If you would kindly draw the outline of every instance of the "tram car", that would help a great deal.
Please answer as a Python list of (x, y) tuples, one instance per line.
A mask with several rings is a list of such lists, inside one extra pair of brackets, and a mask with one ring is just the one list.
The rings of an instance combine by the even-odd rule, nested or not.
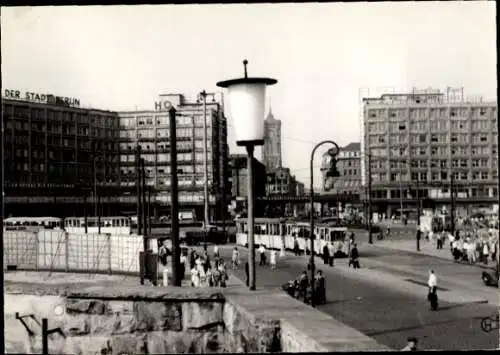
[[(100, 231), (102, 234), (123, 235), (131, 235), (131, 227), (132, 221), (130, 217), (116, 216), (106, 217), (104, 216), (99, 218), (101, 226)], [(68, 233), (85, 234), (85, 217), (68, 217), (64, 219), (64, 228)], [(98, 223), (98, 217), (87, 217), (87, 232), (90, 234), (94, 234), (99, 232)]]
[[(280, 250), (283, 246), (287, 250), (293, 250), (296, 241), (300, 251), (303, 252), (310, 249), (310, 227), (309, 223), (292, 220), (282, 219), (256, 218), (254, 222), (254, 243), (256, 246), (263, 245), (268, 249), (275, 249)], [(321, 255), (326, 244), (332, 243), (334, 247), (336, 257), (347, 257), (351, 247), (349, 237), (349, 230), (345, 227), (340, 227), (327, 223), (317, 223), (314, 229), (315, 234), (314, 249), (316, 255)], [(236, 243), (241, 246), (248, 247), (248, 223), (246, 219), (236, 219)]]
[(13, 230), (36, 231), (40, 229), (62, 229), (64, 226), (63, 219), (55, 217), (9, 217), (4, 220), (4, 228), (6, 231)]

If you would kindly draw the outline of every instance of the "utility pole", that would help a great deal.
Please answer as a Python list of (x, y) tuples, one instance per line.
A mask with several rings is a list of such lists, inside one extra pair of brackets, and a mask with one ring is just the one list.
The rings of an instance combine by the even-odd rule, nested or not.
[(143, 220), (142, 226), (144, 237), (145, 235), (145, 247), (147, 243), (146, 239), (147, 233), (147, 224), (146, 203), (147, 205), (146, 196), (146, 180), (145, 163), (145, 159), (141, 157), (140, 162), (140, 167), (142, 180), (141, 183), (141, 189), (142, 203), (141, 205), (142, 209), (141, 213)]
[(420, 251), (420, 240), (419, 236), (420, 226), (420, 216), (421, 212), (420, 205), (420, 186), (418, 172), (417, 175), (416, 187), (417, 207), (417, 251)]
[(404, 215), (403, 208), (403, 187), (402, 178), (402, 174), (400, 171), (399, 175), (400, 193), (400, 216), (402, 226), (403, 224), (403, 219)]
[(454, 238), (455, 236), (455, 188), (454, 173), (455, 172), (451, 171), (450, 180), (450, 185), (451, 205), (451, 209), (450, 213), (451, 219), (451, 232)]
[(372, 228), (372, 200), (371, 202), (372, 194), (372, 184), (371, 163), (371, 155), (372, 154), (368, 153), (368, 229), (369, 243), (373, 245)]
[(151, 188), (149, 185), (147, 189), (148, 197), (147, 211), (148, 229), (148, 236), (152, 237), (152, 232), (151, 213)]
[[(135, 165), (136, 175), (136, 181), (137, 213), (137, 223), (138, 235), (142, 235), (142, 219), (141, 212), (142, 214), (141, 187), (141, 171), (140, 167), (141, 151), (141, 147), (139, 144), (136, 149)], [(143, 250), (146, 251), (146, 249)]]
[(209, 223), (209, 203), (208, 180), (208, 147), (207, 128), (206, 105), (206, 98), (207, 94), (205, 90), (200, 93), (203, 100), (203, 119), (204, 141), (203, 149), (204, 159), (204, 250), (207, 251), (207, 230)]
[(172, 107), (169, 112), (169, 124), (170, 142), (171, 184), (170, 188), (171, 190), (171, 227), (172, 249), (172, 264), (173, 286), (181, 286), (181, 281), (184, 275), (180, 275), (180, 254), (179, 231), (179, 217), (178, 194), (177, 160), (176, 133), (176, 110)]

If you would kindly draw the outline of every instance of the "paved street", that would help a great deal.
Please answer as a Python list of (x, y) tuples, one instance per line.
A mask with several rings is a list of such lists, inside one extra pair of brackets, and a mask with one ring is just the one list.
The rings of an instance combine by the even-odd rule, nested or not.
[[(327, 279), (327, 295), (328, 303), (318, 308), (331, 315), (338, 320), (374, 338), (378, 341), (395, 349), (401, 349), (405, 344), (408, 336), (416, 336), (420, 341), (420, 349), (458, 350), (473, 349), (492, 349), (498, 346), (498, 332), (484, 333), (479, 326), (481, 318), (492, 314), (499, 309), (491, 304), (479, 304), (473, 303), (463, 304), (440, 302), (441, 309), (437, 312), (431, 312), (426, 297), (426, 287), (412, 284), (404, 285), (405, 281), (401, 278), (401, 287), (394, 283), (390, 284), (378, 281), (373, 278), (373, 268), (357, 270), (348, 269), (344, 261), (337, 260), (336, 268), (331, 268), (321, 265)], [(277, 287), (291, 279), (296, 278), (305, 266), (304, 257), (294, 257), (289, 254), (278, 261), (278, 271), (273, 272), (267, 267), (257, 267), (257, 287)], [(403, 263), (410, 258), (413, 262), (412, 266), (419, 270), (423, 268), (426, 262), (435, 263), (437, 270), (441, 270), (441, 264), (447, 274), (451, 272), (444, 260), (420, 260), (412, 256), (407, 256), (380, 248), (383, 250), (371, 251), (370, 259), (386, 259), (388, 263)], [(231, 246), (223, 247), (223, 256), (230, 261)], [(235, 271), (235, 275), (244, 280), (244, 268)], [(246, 249), (240, 248), (243, 261), (247, 256)], [(366, 264), (368, 258), (363, 258), (361, 263)], [(460, 275), (470, 272), (459, 270)], [(416, 290), (410, 293), (407, 289)], [(361, 254), (366, 253), (361, 249)], [(461, 268), (466, 266), (456, 265)]]

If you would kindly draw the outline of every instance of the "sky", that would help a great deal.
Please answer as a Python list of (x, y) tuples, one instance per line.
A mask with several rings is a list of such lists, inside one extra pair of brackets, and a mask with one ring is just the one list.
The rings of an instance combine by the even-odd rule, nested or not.
[[(278, 79), (278, 83), (268, 89), (267, 106), (271, 105), (274, 116), (282, 121), (283, 165), (309, 186), (309, 160), (314, 144), (326, 139), (334, 140), (340, 147), (360, 140), (360, 92), (374, 96), (389, 88), (399, 91), (414, 87), (429, 88), (464, 87), (466, 96), (480, 96), (497, 100), (495, 2), (477, 1), (473, 2), (416, 2), (269, 4), (27, 7), (1, 7), (2, 88), (79, 98), (82, 105), (112, 110), (154, 109), (154, 102), (160, 93), (182, 93), (191, 98), (204, 89), (208, 92), (220, 91), (215, 82), (243, 76), (242, 60), (247, 58), (249, 76), (266, 76)], [(230, 154), (244, 152), (236, 146), (232, 118), (228, 116)], [(320, 155), (330, 147), (324, 146), (315, 157), (315, 186), (321, 186), (319, 175)]]

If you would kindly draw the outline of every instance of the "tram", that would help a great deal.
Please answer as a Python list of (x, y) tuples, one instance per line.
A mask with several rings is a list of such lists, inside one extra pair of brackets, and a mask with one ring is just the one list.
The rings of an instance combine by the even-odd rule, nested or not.
[[(101, 226), (100, 231), (102, 234), (123, 235), (131, 235), (131, 217), (113, 216), (111, 217), (100, 217), (100, 222)], [(67, 217), (64, 221), (64, 229), (70, 233), (85, 234), (85, 217)], [(87, 217), (87, 233), (98, 233), (99, 230), (98, 225), (98, 217)]]
[[(301, 252), (310, 250), (310, 227), (309, 223), (286, 219), (256, 218), (254, 222), (254, 242), (256, 246), (263, 245), (268, 249), (275, 249), (279, 250), (283, 247), (288, 250), (293, 250), (296, 241)], [(339, 227), (333, 224), (325, 223), (318, 223), (314, 229), (315, 235), (314, 246), (315, 254), (322, 255), (324, 245), (332, 243), (334, 247), (336, 257), (347, 257), (351, 247), (349, 239), (349, 231), (347, 227)], [(236, 219), (236, 241), (237, 245), (248, 247), (248, 226), (247, 219)]]
[(29, 230), (50, 229), (62, 229), (63, 225), (63, 221), (61, 218), (53, 217), (9, 217), (4, 220), (4, 226), (5, 230), (24, 230), (31, 231)]

